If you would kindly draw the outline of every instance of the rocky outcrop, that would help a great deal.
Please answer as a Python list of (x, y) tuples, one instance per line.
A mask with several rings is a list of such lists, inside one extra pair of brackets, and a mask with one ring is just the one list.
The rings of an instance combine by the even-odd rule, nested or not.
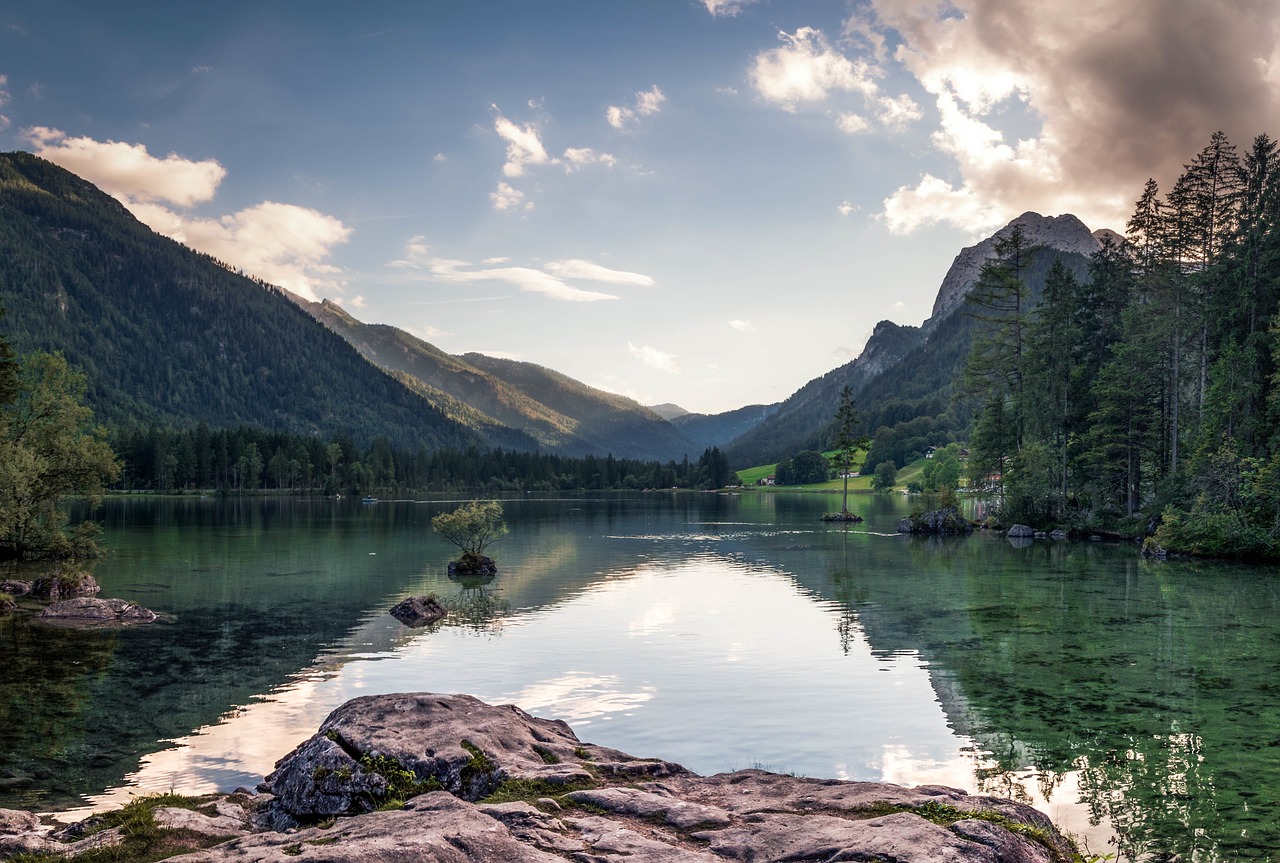
[(82, 572), (58, 573), (37, 579), (32, 586), (31, 593), (38, 598), (54, 601), (75, 597), (91, 596), (98, 593), (100, 588), (96, 581), (90, 574)]
[(408, 597), (390, 609), (389, 613), (406, 626), (415, 627), (425, 626), (443, 619), (449, 613), (434, 595)]
[(279, 826), (245, 834), (252, 819), (240, 807), (204, 812), (156, 809), (156, 824), (185, 835), (238, 837), (170, 859), (184, 863), (279, 863), (285, 856), (334, 863), (503, 861), (509, 863), (721, 863), (727, 861), (895, 860), (899, 863), (1052, 863), (1072, 859), (1073, 849), (1044, 815), (1023, 804), (940, 786), (903, 787), (881, 783), (812, 779), (747, 770), (702, 777), (669, 762), (642, 759), (580, 741), (566, 723), (536, 718), (513, 706), (491, 706), (468, 696), (419, 693), (358, 698), (333, 711), (317, 734), (282, 759), (264, 786), (277, 796), (259, 795), (247, 807), (256, 810), (269, 801), (255, 823)]
[(12, 579), (0, 581), (0, 592), (14, 596), (19, 596), (27, 594), (32, 591), (34, 584), (32, 581), (28, 581)]
[(467, 552), (459, 560), (450, 562), (448, 566), (448, 574), (450, 578), (473, 577), (491, 577), (497, 575), (497, 569), (495, 561), (486, 555), (479, 555)]
[(81, 596), (55, 603), (43, 609), (38, 616), (42, 620), (59, 623), (87, 625), (97, 625), (112, 624), (124, 625), (153, 622), (158, 617), (153, 611), (120, 599), (113, 598), (105, 599)]
[(973, 246), (964, 248), (955, 258), (941, 285), (933, 307), (930, 320), (935, 321), (961, 302), (970, 289), (977, 283), (983, 264), (995, 257), (995, 244), (1012, 233), (1014, 227), (1021, 227), (1025, 238), (1032, 245), (1039, 245), (1087, 256), (1093, 254), (1101, 245), (1099, 240), (1075, 215), (1065, 214), (1055, 217), (1026, 212), (992, 235)]
[(900, 533), (940, 535), (967, 535), (973, 531), (973, 525), (961, 515), (956, 507), (947, 507), (942, 509), (913, 515), (900, 520), (896, 529)]
[(1031, 526), (1020, 524), (1015, 524), (1008, 529), (1007, 534), (1008, 538), (1033, 538), (1037, 532)]

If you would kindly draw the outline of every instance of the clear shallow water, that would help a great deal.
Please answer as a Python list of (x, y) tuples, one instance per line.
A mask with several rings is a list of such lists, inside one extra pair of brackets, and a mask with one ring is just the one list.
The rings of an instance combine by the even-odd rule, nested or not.
[[(161, 624), (114, 632), (73, 632), (41, 626), (24, 616), (0, 623), (0, 805), (48, 809), (119, 802), (140, 789), (200, 792), (254, 784), (337, 705), (356, 695), (409, 690), (464, 692), (570, 722), (581, 738), (641, 755), (668, 757), (702, 773), (756, 766), (813, 776), (946, 784), (1028, 799), (1101, 851), (1183, 853), (1186, 860), (1280, 859), (1280, 601), (1272, 569), (1139, 559), (1131, 547), (1039, 543), (1017, 550), (997, 536), (938, 542), (890, 535), (904, 501), (867, 495), (851, 502), (868, 520), (850, 531), (816, 521), (833, 500), (822, 495), (656, 495), (507, 501), (511, 534), (496, 547), (501, 574), (487, 585), (454, 584), (443, 575), (451, 551), (430, 533), (429, 517), (457, 502), (355, 504), (329, 501), (111, 501), (100, 514), (113, 553), (93, 570), (106, 596), (128, 597), (167, 615)], [(385, 613), (402, 596), (433, 590), (465, 612), (439, 629), (408, 630)]]

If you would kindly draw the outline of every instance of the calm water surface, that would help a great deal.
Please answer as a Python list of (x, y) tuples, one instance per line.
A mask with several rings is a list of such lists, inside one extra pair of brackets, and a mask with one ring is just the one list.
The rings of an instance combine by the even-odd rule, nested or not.
[[(417, 690), (464, 692), (570, 722), (581, 738), (644, 756), (663, 756), (703, 773), (755, 766), (810, 776), (954, 785), (1028, 800), (1100, 852), (1128, 859), (1178, 853), (1187, 861), (1280, 860), (1280, 591), (1271, 568), (1177, 561), (1144, 563), (1130, 546), (1039, 542), (1019, 549), (997, 536), (940, 541), (891, 534), (909, 504), (898, 497), (860, 496), (851, 503), (867, 520), (849, 531), (817, 521), (834, 499), (815, 495), (662, 494), (506, 501), (510, 533), (496, 548), (501, 574), (487, 583), (456, 583), (444, 576), (451, 551), (430, 532), (429, 518), (459, 501), (360, 503), (322, 500), (113, 500), (99, 512), (112, 553), (92, 570), (106, 595), (138, 601), (165, 616), (160, 624), (115, 631), (71, 631), (40, 625), (24, 612), (0, 622), (0, 807), (55, 809), (109, 806), (144, 790), (214, 791), (254, 784), (336, 706), (355, 695)], [(447, 598), (455, 612), (442, 627), (408, 630), (385, 613), (399, 598), (430, 591)]]

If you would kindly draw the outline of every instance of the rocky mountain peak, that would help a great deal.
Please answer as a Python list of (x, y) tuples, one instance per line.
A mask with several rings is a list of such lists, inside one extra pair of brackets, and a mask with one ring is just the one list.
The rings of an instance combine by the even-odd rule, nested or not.
[(1015, 227), (1021, 227), (1024, 235), (1030, 243), (1091, 256), (1100, 246), (1100, 240), (1075, 215), (1046, 216), (1028, 211), (1017, 217), (990, 237), (961, 250), (948, 271), (939, 290), (931, 315), (931, 320), (936, 320), (958, 304), (977, 281), (984, 263), (995, 256), (995, 243), (1012, 233)]

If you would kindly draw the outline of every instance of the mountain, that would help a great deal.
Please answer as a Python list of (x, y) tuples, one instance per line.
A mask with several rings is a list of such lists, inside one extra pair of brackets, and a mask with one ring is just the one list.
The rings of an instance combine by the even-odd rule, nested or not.
[(671, 403), (666, 403), (658, 405), (650, 406), (648, 408), (664, 419), (670, 421), (676, 418), (689, 415), (691, 412), (678, 405)]
[(939, 320), (949, 311), (962, 303), (965, 296), (977, 281), (984, 263), (995, 256), (995, 244), (1008, 236), (1017, 228), (1021, 228), (1024, 236), (1029, 244), (1075, 253), (1088, 257), (1100, 248), (1100, 242), (1078, 218), (1070, 214), (1053, 217), (1046, 217), (1034, 212), (1025, 212), (992, 235), (973, 246), (964, 248), (955, 258), (944, 279), (937, 295), (930, 320)]
[(443, 402), (419, 395), (360, 356), (343, 338), (321, 326), (276, 289), (267, 288), (186, 247), (151, 232), (114, 199), (77, 176), (31, 154), (0, 153), (0, 298), (8, 311), (1, 325), (15, 351), (58, 350), (87, 375), (87, 399), (99, 422), (121, 426), (137, 423), (187, 427), (203, 422), (216, 427), (246, 424), (270, 429), (327, 436), (345, 432), (364, 443), (379, 435), (401, 445), (449, 449), (489, 443), (484, 434), (449, 416)]
[(699, 451), (712, 447), (725, 448), (729, 443), (762, 423), (778, 409), (778, 404), (766, 405), (752, 405), (719, 414), (710, 415), (686, 412), (667, 420), (686, 437), (693, 441)]
[(452, 355), (394, 326), (362, 323), (332, 302), (311, 303), (294, 297), (312, 316), (352, 344), (364, 357), (445, 406), (446, 411), (494, 438), (494, 427), (514, 429), (536, 441), (541, 448), (569, 455), (607, 455), (677, 461), (688, 455), (695, 458), (702, 451), (651, 410), (630, 399), (592, 388), (557, 372), (532, 364), (497, 359), (480, 354)]
[(584, 451), (647, 459), (680, 460), (686, 455), (694, 459), (702, 452), (689, 439), (651, 410), (628, 398), (592, 388), (563, 374), (532, 363), (498, 358), (476, 353), (466, 353), (459, 359), (502, 380), (541, 404), (575, 421), (574, 438)]
[(973, 322), (964, 312), (963, 298), (976, 283), (983, 263), (993, 257), (995, 243), (1018, 227), (1042, 249), (1027, 263), (1026, 280), (1037, 297), (1053, 259), (1058, 256), (1078, 278), (1086, 274), (1089, 255), (1099, 248), (1101, 243), (1075, 215), (1048, 217), (1028, 211), (986, 239), (959, 252), (940, 285), (931, 316), (919, 328), (880, 321), (858, 358), (808, 383), (783, 402), (771, 416), (727, 445), (727, 452), (734, 465), (768, 464), (806, 449), (823, 449), (841, 389), (849, 385), (857, 404), (865, 433), (879, 435), (881, 429), (909, 425), (903, 434), (939, 437), (962, 430), (969, 423), (963, 407), (951, 404), (953, 384), (968, 355)]

